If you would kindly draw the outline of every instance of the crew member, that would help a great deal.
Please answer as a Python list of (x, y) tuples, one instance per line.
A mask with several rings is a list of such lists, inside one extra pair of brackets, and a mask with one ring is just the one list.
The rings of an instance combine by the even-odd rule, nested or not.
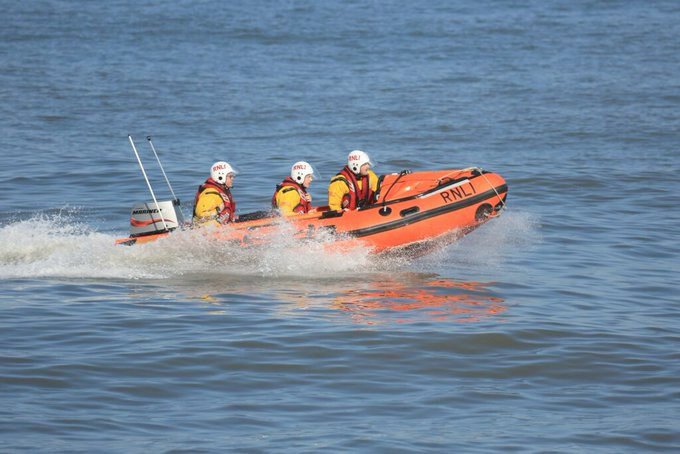
[(230, 190), (233, 185), (234, 176), (238, 173), (226, 162), (220, 161), (213, 164), (210, 171), (210, 176), (198, 189), (195, 199), (193, 214), (193, 223), (197, 226), (226, 224), (235, 220), (235, 213), (236, 205), (234, 201)]
[(328, 200), (330, 210), (353, 210), (374, 202), (375, 194), (378, 184), (378, 178), (372, 170), (372, 164), (367, 153), (359, 150), (354, 150), (348, 156), (348, 163), (336, 176), (332, 178), (328, 190)]
[(306, 191), (314, 178), (314, 172), (312, 166), (308, 163), (304, 161), (294, 163), (291, 169), (290, 176), (285, 178), (280, 184), (276, 186), (276, 190), (272, 199), (272, 208), (277, 210), (284, 216), (289, 216), (297, 214), (307, 213), (312, 210), (311, 206), (312, 196)]

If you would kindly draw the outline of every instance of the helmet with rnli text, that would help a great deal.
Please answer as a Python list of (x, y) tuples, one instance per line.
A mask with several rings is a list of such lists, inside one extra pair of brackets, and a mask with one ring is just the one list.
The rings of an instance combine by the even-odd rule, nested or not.
[(304, 161), (299, 161), (292, 165), (290, 176), (297, 183), (301, 184), (303, 183), (307, 175), (314, 175), (314, 170), (312, 166), (308, 163)]
[(367, 163), (372, 167), (374, 167), (367, 153), (360, 150), (353, 150), (348, 156), (348, 166), (352, 172), (358, 175), (362, 166)]
[(238, 173), (231, 165), (226, 162), (222, 161), (218, 161), (213, 164), (211, 168), (210, 175), (213, 180), (221, 184), (224, 184), (227, 176), (231, 174), (234, 175)]

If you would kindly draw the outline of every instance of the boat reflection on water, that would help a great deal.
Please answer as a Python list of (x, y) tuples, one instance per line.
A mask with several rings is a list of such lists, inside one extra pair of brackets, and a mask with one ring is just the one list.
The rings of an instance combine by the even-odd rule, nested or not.
[(389, 322), (408, 323), (427, 320), (450, 322), (473, 322), (502, 314), (506, 309), (503, 299), (491, 293), (488, 289), (489, 284), (477, 282), (463, 282), (442, 278), (431, 279), (416, 278), (404, 280), (392, 280), (375, 282), (372, 287), (359, 290), (349, 290), (336, 294), (332, 301), (333, 307), (348, 313), (354, 322), (366, 324), (375, 324)]
[(213, 279), (190, 279), (175, 283), (175, 290), (207, 305), (211, 313), (217, 315), (245, 309), (244, 303), (265, 304), (280, 317), (295, 317), (303, 314), (320, 319), (349, 319), (354, 323), (372, 325), (384, 323), (409, 323), (425, 321), (452, 322), (476, 322), (503, 314), (506, 309), (503, 299), (489, 289), (490, 283), (456, 281), (433, 274), (413, 273), (393, 273), (387, 276), (382, 272), (357, 279), (279, 279), (222, 275)]

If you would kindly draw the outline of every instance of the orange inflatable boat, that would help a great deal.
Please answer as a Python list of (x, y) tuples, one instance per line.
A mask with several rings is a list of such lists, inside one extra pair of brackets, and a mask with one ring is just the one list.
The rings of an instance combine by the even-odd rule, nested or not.
[[(406, 171), (384, 175), (380, 179), (375, 203), (352, 211), (331, 211), (326, 207), (317, 207), (314, 212), (283, 218), (270, 212), (256, 212), (243, 215), (235, 222), (216, 229), (207, 229), (206, 233), (222, 239), (248, 245), (266, 242), (270, 232), (281, 228), (282, 223), (288, 223), (296, 239), (312, 238), (320, 234), (333, 239), (332, 243), (339, 246), (361, 243), (376, 253), (388, 251), (426, 252), (429, 248), (450, 242), (471, 231), (493, 217), (497, 216), (505, 205), (508, 189), (506, 182), (500, 175), (477, 168), (464, 169), (415, 172)], [(119, 244), (131, 245), (152, 241), (168, 235), (177, 228), (185, 228), (177, 200), (136, 204), (132, 211), (130, 237), (117, 240)]]

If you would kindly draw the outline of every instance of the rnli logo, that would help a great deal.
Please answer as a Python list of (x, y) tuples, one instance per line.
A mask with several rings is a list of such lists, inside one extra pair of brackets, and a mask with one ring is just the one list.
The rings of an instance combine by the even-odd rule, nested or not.
[(466, 182), (468, 183), (462, 185), (451, 188), (446, 191), (439, 193), (445, 203), (452, 203), (465, 198), (473, 195), (477, 193), (476, 189), (474, 187), (471, 182)]
[(303, 170), (307, 167), (304, 165), (300, 164), (293, 166), (293, 170)]
[(221, 164), (211, 167), (213, 171), (222, 170), (226, 169), (226, 166)]
[(349, 157), (349, 161), (356, 161), (360, 160), (360, 156), (358, 155), (350, 155)]

